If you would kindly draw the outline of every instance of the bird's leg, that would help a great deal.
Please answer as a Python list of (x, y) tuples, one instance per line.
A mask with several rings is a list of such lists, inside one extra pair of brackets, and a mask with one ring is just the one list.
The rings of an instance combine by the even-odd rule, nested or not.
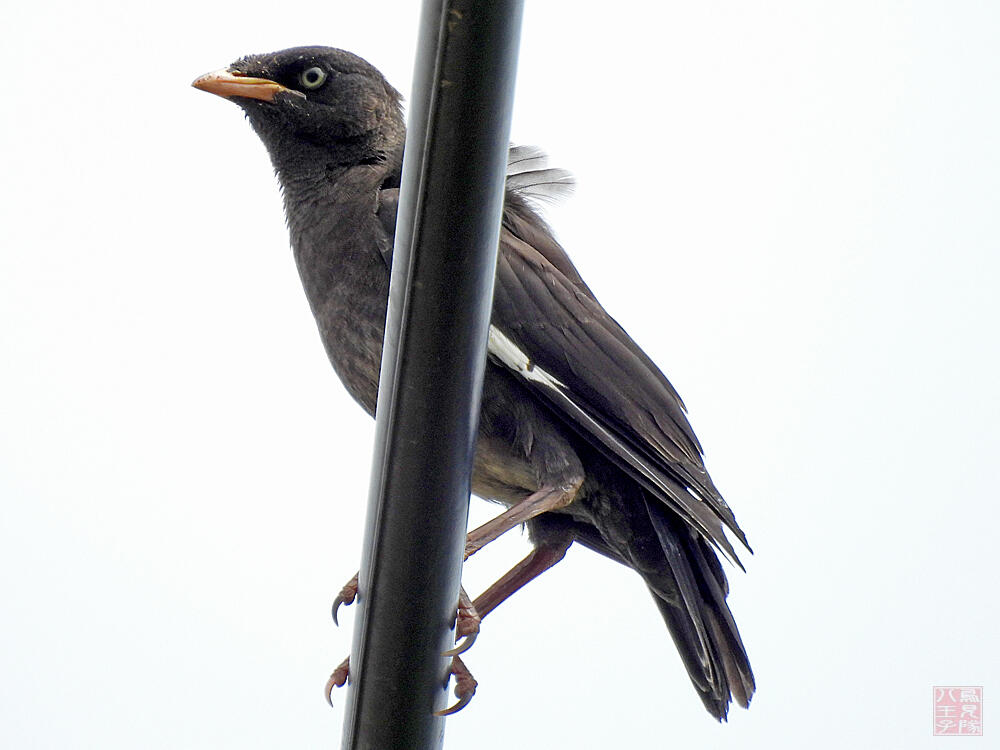
[[(583, 477), (575, 477), (558, 488), (543, 488), (533, 493), (523, 500), (468, 534), (464, 556), (465, 561), (478, 551), (511, 529), (545, 512), (564, 508), (573, 501), (583, 481)], [(333, 621), (338, 624), (338, 610), (341, 605), (351, 605), (355, 599), (358, 591), (358, 573), (346, 583), (332, 604)], [(463, 622), (462, 599), (459, 603), (459, 623)], [(473, 644), (469, 642), (466, 647), (455, 653), (460, 653)], [(471, 625), (471, 620), (466, 616), (465, 622)]]
[[(478, 632), (478, 622), (522, 587), (562, 560), (573, 541), (572, 533), (567, 533), (539, 544), (526, 557), (492, 585), (471, 604), (477, 614), (476, 627)], [(453, 706), (436, 714), (441, 716), (450, 715), (464, 708), (471, 700), (478, 684), (459, 657), (455, 654), (450, 673), (455, 676), (455, 694), (458, 700)]]
[[(458, 616), (456, 627), (456, 639), (478, 632), (478, 621), (473, 604), (462, 588), (460, 594), (457, 612)], [(335, 624), (339, 627), (338, 612), (340, 606), (350, 606), (355, 600), (358, 592), (359, 580), (359, 575), (357, 572), (342, 588), (332, 604), (332, 618)], [(482, 548), (486, 543), (481, 543), (470, 553), (469, 546), (472, 535), (470, 534), (467, 538), (465, 557), (466, 561), (476, 551)], [(464, 652), (475, 640), (473, 636), (472, 640), (466, 642), (460, 650), (447, 654), (452, 655)]]
[[(524, 500), (470, 533), (467, 538), (465, 560), (512, 528), (544, 512), (561, 508), (572, 502), (582, 483), (582, 478), (575, 478), (557, 489), (546, 488), (533, 493)], [(469, 601), (463, 589), (460, 593), (456, 624), (456, 646), (444, 655), (456, 656), (470, 649), (478, 635), (482, 614), (475, 603)], [(547, 566), (543, 570), (555, 563), (558, 559)]]
[[(462, 588), (460, 594), (460, 613), (464, 604), (475, 616), (475, 631), (478, 632), (478, 622), (525, 585), (562, 560), (573, 541), (573, 534), (568, 534), (540, 543), (526, 557), (492, 585), (472, 603)], [(454, 705), (437, 714), (441, 716), (453, 714), (466, 706), (474, 696), (478, 683), (458, 655), (447, 652), (452, 658), (450, 672), (455, 678), (455, 694), (458, 700)], [(326, 700), (332, 705), (332, 691), (346, 683), (349, 671), (349, 659), (345, 659), (330, 676), (325, 689)], [(461, 634), (458, 624), (455, 629)]]
[(520, 562), (493, 584), (474, 601), (473, 605), (481, 620), (517, 591), (562, 560), (573, 541), (573, 535), (568, 534), (555, 540), (548, 540), (538, 545)]
[(456, 656), (468, 650), (473, 644), (478, 636), (482, 618), (526, 584), (559, 562), (564, 556), (573, 540), (572, 534), (567, 534), (554, 541), (547, 541), (536, 546), (529, 555), (491, 586), (473, 602), (469, 600), (464, 588), (460, 588), (460, 593), (456, 627), (456, 641), (465, 638), (454, 648), (445, 652), (445, 656)]
[[(573, 541), (572, 535), (568, 534), (556, 540), (549, 540), (540, 544), (526, 557), (472, 603), (464, 589), (460, 589), (456, 623), (456, 639), (464, 639), (454, 648), (443, 654), (452, 657), (451, 673), (457, 678), (455, 692), (460, 701), (440, 714), (447, 715), (455, 712), (467, 705), (475, 691), (477, 683), (458, 655), (465, 652), (475, 642), (482, 618), (526, 584), (559, 562)], [(513, 528), (543, 513), (563, 508), (572, 503), (583, 481), (583, 477), (575, 478), (558, 488), (543, 488), (468, 534), (465, 552), (466, 560), (485, 546)], [(333, 619), (336, 624), (339, 605), (353, 603), (358, 591), (357, 573), (342, 589), (333, 603)], [(327, 701), (332, 704), (332, 690), (345, 684), (348, 674), (349, 660), (345, 660), (334, 671), (326, 685)]]
[(572, 503), (583, 482), (583, 477), (577, 477), (557, 488), (543, 488), (533, 493), (516, 505), (512, 506), (502, 513), (468, 534), (465, 554), (466, 560), (480, 549), (496, 539), (511, 529), (543, 513), (563, 508)]

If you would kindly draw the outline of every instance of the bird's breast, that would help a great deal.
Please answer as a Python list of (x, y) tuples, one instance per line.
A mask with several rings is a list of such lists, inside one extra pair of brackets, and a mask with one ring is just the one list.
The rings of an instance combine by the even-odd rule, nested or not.
[(374, 414), (377, 392), (389, 286), (389, 270), (377, 249), (375, 238), (370, 235), (366, 243), (362, 228), (355, 224), (353, 229), (341, 226), (327, 232), (304, 234), (293, 238), (293, 247), (302, 283), (330, 361), (347, 390), (370, 414)]

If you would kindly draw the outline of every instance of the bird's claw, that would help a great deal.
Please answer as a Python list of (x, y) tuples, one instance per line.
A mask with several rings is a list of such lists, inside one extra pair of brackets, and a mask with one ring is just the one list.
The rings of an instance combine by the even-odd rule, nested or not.
[(463, 586), (460, 590), (456, 619), (455, 633), (457, 642), (455, 647), (445, 652), (445, 656), (452, 656), (450, 672), (455, 678), (455, 694), (458, 700), (454, 705), (442, 711), (436, 712), (438, 716), (448, 716), (461, 710), (470, 702), (477, 688), (477, 682), (459, 656), (470, 648), (476, 640), (480, 631), (481, 618), (474, 604), (465, 591)]
[[(481, 618), (475, 606), (463, 588), (460, 592), (458, 607), (456, 611), (455, 634), (457, 643), (454, 648), (444, 652), (444, 656), (452, 658), (449, 676), (455, 675), (455, 694), (458, 700), (454, 705), (435, 714), (442, 717), (456, 713), (468, 705), (475, 693), (478, 684), (459, 656), (471, 648), (479, 635)], [(333, 671), (325, 686), (325, 696), (328, 704), (332, 707), (332, 695), (335, 688), (342, 687), (347, 683), (349, 676), (349, 657)], [(358, 588), (358, 577), (356, 574), (342, 589), (334, 601), (332, 607), (332, 617), (336, 625), (339, 606), (352, 604), (357, 596)]]
[(478, 631), (469, 634), (457, 643), (453, 648), (443, 652), (443, 656), (450, 657), (456, 657), (470, 649), (478, 637)]
[(462, 587), (460, 592), (457, 610), (455, 630), (456, 645), (442, 654), (448, 657), (454, 657), (464, 653), (472, 647), (480, 631), (481, 618), (473, 603)]
[(358, 575), (356, 574), (342, 589), (335, 599), (332, 605), (332, 618), (336, 626), (339, 626), (338, 617), (338, 610), (341, 605), (351, 605), (354, 601), (357, 595), (358, 589)]
[(343, 687), (347, 682), (349, 674), (349, 656), (334, 670), (327, 682), (325, 688), (325, 696), (328, 703), (331, 707), (333, 706), (332, 699), (332, 693), (335, 688)]
[[(435, 713), (435, 715), (443, 717), (454, 714), (467, 706), (472, 699), (479, 684), (459, 657), (455, 656), (452, 660), (449, 675), (455, 677), (455, 694), (458, 700), (453, 706)], [(325, 696), (328, 704), (333, 707), (332, 696), (334, 689), (342, 687), (347, 683), (349, 675), (349, 656), (333, 671), (325, 686)]]
[(452, 660), (450, 675), (455, 676), (455, 694), (458, 700), (455, 704), (448, 708), (434, 713), (437, 716), (442, 717), (452, 715), (467, 706), (474, 696), (478, 683), (459, 657), (455, 656)]

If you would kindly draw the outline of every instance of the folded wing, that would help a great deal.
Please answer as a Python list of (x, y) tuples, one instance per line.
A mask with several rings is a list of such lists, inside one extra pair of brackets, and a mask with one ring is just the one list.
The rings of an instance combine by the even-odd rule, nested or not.
[[(495, 290), (491, 355), (522, 375), (526, 383), (546, 398), (561, 416), (739, 565), (738, 559), (722, 528), (727, 526), (745, 546), (747, 542), (732, 513), (704, 468), (700, 445), (686, 417), (683, 401), (660, 370), (601, 306), (543, 222), (517, 191), (509, 189), (505, 208)], [(505, 354), (501, 356), (497, 345), (502, 340)]]

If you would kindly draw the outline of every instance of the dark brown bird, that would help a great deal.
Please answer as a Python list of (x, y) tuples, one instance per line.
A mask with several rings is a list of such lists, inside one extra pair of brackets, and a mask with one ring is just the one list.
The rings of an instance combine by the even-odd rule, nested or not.
[[(728, 584), (716, 551), (739, 563), (724, 526), (746, 546), (746, 538), (704, 467), (700, 445), (688, 421), (682, 401), (664, 375), (603, 308), (525, 196), (566, 184), (564, 172), (544, 168), (540, 154), (525, 148), (511, 151), (473, 485), (475, 494), (504, 504), (509, 510), (469, 535), (468, 555), (515, 525), (527, 523), (535, 552), (475, 602), (483, 616), (523, 584), (557, 562), (574, 541), (636, 571), (649, 587), (702, 702), (715, 718), (725, 719), (731, 699), (746, 707), (756, 687), (749, 662), (727, 602)], [(346, 389), (372, 415), (375, 411), (405, 131), (399, 95), (373, 66), (349, 52), (323, 47), (306, 47), (242, 58), (226, 69), (197, 79), (194, 86), (231, 99), (242, 108), (267, 149), (281, 184), (294, 256), (327, 353)]]

